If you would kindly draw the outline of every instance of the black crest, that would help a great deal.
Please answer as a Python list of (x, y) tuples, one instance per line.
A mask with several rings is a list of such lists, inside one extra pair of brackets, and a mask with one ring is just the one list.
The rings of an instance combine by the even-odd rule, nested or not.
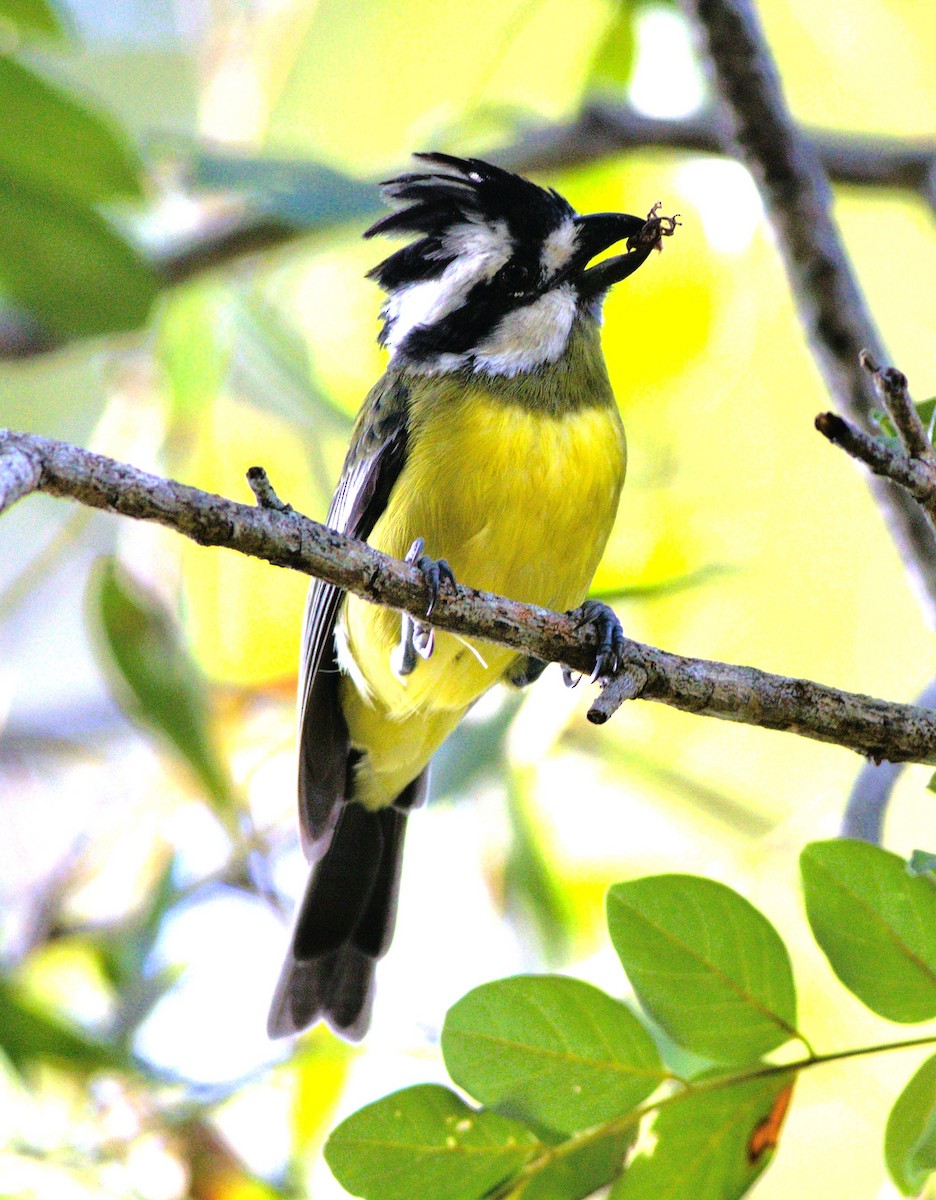
[(454, 258), (444, 247), (444, 234), (454, 226), (468, 222), (505, 222), (511, 236), (518, 245), (538, 246), (565, 219), (575, 214), (566, 200), (554, 190), (541, 187), (511, 172), (474, 158), (464, 159), (442, 153), (424, 153), (413, 156), (439, 170), (404, 174), (381, 184), (384, 197), (396, 209), (366, 230), (365, 237), (383, 234), (418, 237), (414, 242), (389, 257), (367, 273), (387, 291), (440, 275)]

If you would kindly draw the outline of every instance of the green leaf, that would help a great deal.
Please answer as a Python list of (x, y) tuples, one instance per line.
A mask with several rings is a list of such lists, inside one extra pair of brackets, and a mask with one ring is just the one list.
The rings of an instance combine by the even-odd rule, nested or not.
[(333, 1131), (325, 1147), (325, 1159), (340, 1184), (357, 1197), (374, 1200), (477, 1200), (511, 1175), (543, 1148), (536, 1136), (522, 1124), (490, 1112), (473, 1110), (448, 1089), (437, 1085), (422, 1085), (398, 1091), (356, 1112)]
[(617, 12), (598, 47), (592, 62), (588, 85), (591, 89), (612, 91), (618, 93), (623, 92), (630, 80), (634, 59), (633, 9), (628, 0), (618, 0)]
[(0, 978), (0, 1048), (18, 1072), (38, 1063), (51, 1062), (65, 1065), (71, 1070), (85, 1074), (129, 1068), (130, 1062), (126, 1056), (109, 1044), (92, 1037), (36, 1006), (9, 980)]
[(927, 876), (911, 875), (903, 859), (874, 845), (858, 840), (841, 839), (807, 844), (800, 859), (806, 910), (813, 933), (839, 979), (871, 1010), (891, 1020), (905, 1023), (920, 1022), (936, 1016), (936, 886)]
[(936, 875), (936, 854), (916, 849), (912, 853), (906, 869), (910, 875)]
[[(265, 131), (268, 147), (351, 168), (360, 174), (389, 173), (388, 165), (400, 166), (411, 149), (443, 142), (454, 150), (451, 125), (460, 117), (483, 104), (487, 111), (522, 105), (526, 113), (561, 119), (577, 110), (596, 42), (608, 24), (607, 5), (576, 6), (572, 20), (556, 22), (564, 8), (531, 4), (529, 0), (477, 0), (467, 9), (460, 10), (429, 0), (335, 0), (324, 0), (303, 10), (309, 14), (296, 39), (283, 44), (274, 73), (282, 83), (271, 104)], [(400, 79), (418, 80), (418, 87), (399, 87)], [(378, 37), (361, 37), (362, 29), (379, 31)], [(327, 119), (309, 119), (312, 112), (327, 115)], [(457, 53), (453, 53), (453, 33), (456, 29)]]
[(34, 34), (56, 40), (63, 40), (66, 32), (61, 14), (49, 0), (0, 0), (0, 21), (8, 21), (22, 37)]
[[(933, 433), (932, 425), (936, 414), (936, 395), (926, 400), (918, 402), (914, 405), (923, 423), (927, 428), (932, 439)], [(899, 442), (898, 432), (889, 414), (881, 410), (876, 410), (873, 415), (878, 425), (887, 436)]]
[(208, 150), (196, 146), (177, 148), (183, 157), (192, 183), (202, 188), (247, 194), (253, 210), (300, 228), (325, 230), (346, 223), (375, 217), (380, 211), (379, 193), (375, 187), (319, 163), (300, 158), (286, 159), (221, 150)]
[(116, 994), (117, 1002), (111, 1023), (111, 1035), (114, 1041), (125, 1046), (131, 1046), (136, 1032), (156, 1004), (178, 981), (181, 969), (177, 966), (154, 968), (150, 956), (161, 933), (166, 915), (180, 897), (179, 887), (174, 883), (175, 859), (170, 856), (154, 885), (147, 891), (138, 910), (119, 923), (96, 931), (92, 940), (102, 971)]
[(169, 384), (174, 419), (183, 425), (197, 416), (205, 406), (216, 398), (227, 376), (234, 343), (234, 323), (227, 309), (225, 289), (213, 281), (200, 281), (183, 288), (175, 289), (161, 308), (156, 352)]
[(116, 199), (142, 196), (141, 164), (116, 126), (8, 55), (0, 54), (0, 227), (5, 232), (0, 247), (0, 291), (25, 309), (55, 336), (80, 337), (136, 328), (145, 322), (159, 284), (154, 269), (96, 207)]
[(0, 169), (5, 189), (45, 192), (93, 203), (121, 198), (139, 198), (143, 195), (141, 163), (117, 125), (106, 117), (94, 111), (8, 55), (0, 54)]
[(514, 718), (521, 705), (517, 696), (508, 696), (493, 714), (482, 719), (461, 722), (440, 748), (433, 760), (433, 796), (438, 797), (471, 795), (481, 783), (492, 777), (501, 778), (507, 769), (506, 742)]
[(89, 581), (89, 599), (94, 625), (103, 634), (103, 664), (119, 702), (133, 721), (165, 738), (190, 767), (214, 803), (215, 810), (230, 826), (234, 809), (233, 788), (225, 766), (215, 746), (210, 727), (208, 698), (203, 678), (160, 600), (140, 585), (113, 559), (101, 559)]
[(898, 1188), (905, 1196), (917, 1196), (922, 1190), (929, 1176), (936, 1168), (936, 1054), (927, 1060), (912, 1077), (897, 1099), (889, 1116), (885, 1134), (885, 1158), (890, 1175)]
[(560, 877), (536, 819), (531, 792), (532, 772), (507, 766), (508, 797), (507, 811), (511, 835), (504, 868), (504, 890), (505, 910), (510, 917), (532, 927), (531, 933), (538, 939), (547, 965), (568, 960), (574, 931), (574, 916)]
[(737, 892), (712, 880), (691, 875), (667, 874), (616, 884), (608, 893), (608, 919), (611, 938), (640, 1003), (677, 1043), (719, 1062), (750, 1062), (796, 1036), (796, 997), (791, 965), (786, 947), (771, 923)]
[(624, 1004), (587, 983), (563, 976), (516, 976), (483, 985), (468, 993), (448, 1011), (442, 1034), (442, 1052), (452, 1080), (484, 1104), (525, 1120), (569, 1135), (627, 1112), (648, 1096), (668, 1077), (652, 1039), (640, 1021)]
[(597, 599), (611, 605), (628, 600), (656, 600), (707, 585), (717, 580), (735, 574), (737, 569), (732, 565), (717, 563), (711, 563), (684, 573), (644, 584), (620, 583), (609, 583), (604, 588), (590, 589), (589, 599)]
[(583, 1200), (616, 1179), (621, 1173), (626, 1155), (636, 1140), (638, 1125), (636, 1120), (632, 1126), (622, 1130), (599, 1131), (585, 1138), (572, 1139), (551, 1149), (548, 1156), (532, 1170), (523, 1182), (509, 1193), (509, 1200)]
[(159, 284), (152, 268), (103, 216), (85, 205), (5, 182), (0, 169), (0, 227), (5, 232), (0, 250), (0, 288), (58, 335), (68, 337), (91, 336), (134, 329), (145, 323)]
[(122, 995), (136, 986), (145, 972), (147, 960), (154, 949), (168, 911), (179, 900), (179, 891), (173, 880), (175, 872), (175, 857), (169, 856), (153, 887), (146, 892), (139, 910), (114, 926), (104, 928), (97, 932), (94, 939), (102, 969), (108, 981), (117, 993)]
[(651, 1156), (637, 1156), (612, 1190), (609, 1200), (728, 1200), (743, 1196), (770, 1162), (794, 1083), (789, 1075), (773, 1075), (711, 1090), (685, 1093), (659, 1109), (652, 1128), (657, 1141)]

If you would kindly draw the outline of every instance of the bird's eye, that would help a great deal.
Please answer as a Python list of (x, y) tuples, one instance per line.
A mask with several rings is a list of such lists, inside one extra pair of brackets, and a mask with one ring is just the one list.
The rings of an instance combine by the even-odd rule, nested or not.
[(518, 297), (525, 295), (533, 286), (533, 273), (527, 264), (516, 261), (510, 261), (502, 268), (499, 277), (499, 281), (503, 289), (511, 296)]

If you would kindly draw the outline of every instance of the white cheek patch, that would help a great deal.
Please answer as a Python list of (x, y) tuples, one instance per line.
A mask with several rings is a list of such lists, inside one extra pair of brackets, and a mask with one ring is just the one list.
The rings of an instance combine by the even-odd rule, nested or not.
[(512, 243), (505, 223), (501, 221), (491, 226), (466, 222), (451, 229), (446, 235), (440, 257), (455, 255), (454, 259), (439, 277), (403, 287), (391, 295), (384, 309), (384, 316), (387, 322), (386, 344), (392, 355), (412, 330), (418, 326), (430, 326), (440, 321), (464, 304), (469, 293), (476, 284), (491, 279), (509, 259), (512, 252)]
[(577, 248), (579, 235), (579, 228), (570, 216), (549, 234), (543, 245), (540, 260), (543, 277), (547, 280), (567, 265)]
[(571, 284), (564, 284), (546, 293), (533, 303), (508, 313), (472, 354), (475, 370), (497, 375), (511, 376), (557, 360), (565, 350), (577, 310), (577, 296)]
[(513, 251), (513, 243), (505, 221), (499, 220), (492, 223), (468, 222), (453, 226), (443, 238), (444, 258), (453, 255), (485, 264), (490, 277), (507, 262)]

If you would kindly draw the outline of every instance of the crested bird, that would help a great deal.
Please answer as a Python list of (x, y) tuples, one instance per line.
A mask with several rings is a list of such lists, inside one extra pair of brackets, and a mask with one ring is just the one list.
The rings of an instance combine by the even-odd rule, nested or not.
[[(418, 154), (419, 168), (381, 185), (391, 211), (365, 232), (407, 239), (368, 273), (386, 293), (379, 343), (390, 353), (387, 369), (363, 403), (327, 519), (329, 525), (420, 568), (430, 596), (425, 621), (375, 606), (322, 581), (312, 581), (303, 626), (299, 686), (299, 818), (303, 847), (313, 866), (268, 1018), (271, 1037), (294, 1033), (322, 1018), (348, 1040), (362, 1037), (370, 1020), (376, 963), (390, 945), (395, 919), (407, 815), (426, 798), (430, 757), (475, 701), (500, 680), (519, 687), (533, 682), (547, 665), (506, 648), (432, 630), (430, 613), (441, 588), (459, 582), (553, 609), (576, 610), (597, 629), (596, 676), (613, 671), (622, 634), (613, 611), (585, 598), (615, 519), (625, 472), (625, 436), (600, 345), (601, 309), (609, 288), (631, 275), (676, 225), (675, 218), (615, 213), (579, 215), (559, 193), (476, 158)], [(621, 242), (623, 252), (592, 261)]]

